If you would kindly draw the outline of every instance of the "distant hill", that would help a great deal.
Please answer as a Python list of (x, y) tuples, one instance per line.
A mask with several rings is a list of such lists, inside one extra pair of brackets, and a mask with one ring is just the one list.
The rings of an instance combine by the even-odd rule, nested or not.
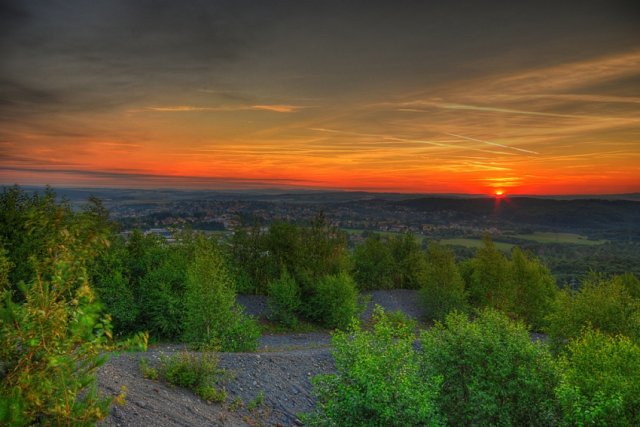
[(640, 234), (640, 201), (626, 200), (609, 200), (592, 198), (584, 199), (565, 199), (522, 197), (461, 199), (429, 197), (405, 200), (400, 202), (394, 202), (399, 206), (403, 206), (423, 212), (440, 213), (446, 212), (452, 220), (467, 221), (480, 218), (522, 225), (528, 225), (558, 229), (579, 231), (584, 229), (595, 230), (612, 229)]

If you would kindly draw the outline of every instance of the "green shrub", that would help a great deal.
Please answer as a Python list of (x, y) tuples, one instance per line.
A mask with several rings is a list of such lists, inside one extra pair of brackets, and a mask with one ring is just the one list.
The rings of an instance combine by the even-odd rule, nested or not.
[(633, 297), (633, 281), (627, 276), (617, 276), (610, 279), (595, 275), (591, 275), (582, 284), (578, 291), (563, 290), (557, 297), (552, 311), (547, 318), (547, 331), (556, 346), (560, 346), (568, 340), (579, 336), (584, 328), (589, 326), (604, 333), (613, 335), (622, 334), (640, 343), (640, 299)]
[(255, 320), (246, 317), (235, 301), (235, 288), (223, 258), (214, 242), (201, 237), (197, 240), (194, 259), (187, 269), (187, 278), (185, 298), (185, 340), (195, 348), (215, 348), (224, 351), (250, 351), (255, 350), (260, 332)]
[(145, 379), (156, 380), (160, 377), (157, 369), (149, 365), (148, 360), (144, 358), (140, 358), (138, 362), (138, 366), (140, 371)]
[(345, 273), (340, 273), (342, 274), (326, 276), (320, 279), (315, 288), (315, 293), (309, 304), (309, 316), (315, 321), (330, 328), (344, 328), (348, 327), (352, 319), (358, 316), (359, 312), (358, 299), (358, 293), (355, 283), (351, 277)]
[(480, 311), (477, 319), (471, 323), (465, 314), (452, 313), (447, 316), (444, 324), (438, 323), (431, 329), (423, 334), (421, 341), (424, 355), (424, 371), (428, 377), (441, 376), (444, 381), (437, 401), (440, 409), (450, 425), (553, 425), (557, 424), (555, 404), (553, 392), (558, 380), (556, 366), (549, 351), (543, 345), (532, 342), (524, 325), (512, 321), (502, 314), (491, 310)]
[(421, 299), (427, 319), (442, 320), (450, 311), (455, 311), (466, 312), (468, 308), (467, 297), (464, 282), (455, 262), (454, 253), (450, 250), (434, 243), (431, 243), (428, 248), (425, 272), (420, 293)]
[(298, 322), (297, 313), (301, 305), (300, 289), (294, 278), (289, 274), (287, 270), (284, 270), (279, 279), (269, 283), (269, 301), (270, 315), (272, 319), (281, 323), (289, 327), (295, 327)]
[(218, 363), (218, 359), (215, 353), (205, 352), (199, 355), (194, 353), (186, 352), (182, 352), (170, 357), (162, 357), (160, 361), (160, 373), (163, 379), (172, 384), (181, 387), (188, 388), (205, 400), (219, 402), (224, 401), (226, 397), (226, 391), (216, 389), (215, 386), (221, 378), (224, 372), (217, 367)]
[(425, 377), (421, 374), (420, 359), (414, 347), (416, 336), (411, 323), (391, 322), (380, 306), (374, 309), (373, 331), (362, 330), (355, 321), (347, 332), (338, 332), (333, 335), (334, 353), (337, 374), (317, 376), (313, 380), (314, 392), (318, 399), (317, 411), (307, 417), (307, 422), (312, 425), (373, 426), (420, 426), (443, 425), (435, 403), (440, 381), (437, 377)]
[(562, 370), (562, 380), (556, 392), (563, 411), (565, 425), (579, 425), (636, 426), (640, 425), (640, 347), (627, 337), (621, 336), (611, 337), (596, 331), (586, 329), (580, 337), (571, 341), (560, 359)]

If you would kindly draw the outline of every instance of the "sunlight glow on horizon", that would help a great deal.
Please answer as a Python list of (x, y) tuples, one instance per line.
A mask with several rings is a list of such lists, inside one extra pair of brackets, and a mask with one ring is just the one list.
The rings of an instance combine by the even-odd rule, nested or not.
[[(155, 8), (126, 2), (93, 3), (70, 0), (74, 7), (20, 5), (25, 22), (7, 29), (6, 51), (0, 75), (0, 161), (0, 184), (209, 189), (296, 188), (413, 193), (462, 193), (495, 196), (523, 194), (615, 194), (640, 192), (640, 48), (629, 41), (637, 31), (614, 6), (573, 7), (556, 5), (550, 10), (530, 5), (491, 5), (520, 25), (517, 29), (486, 26), (495, 20), (495, 9), (473, 5), (459, 16), (474, 17), (461, 29), (444, 18), (462, 13), (451, 7), (419, 2), (403, 8), (376, 1), (367, 6), (303, 5), (296, 8), (257, 3), (245, 8), (226, 1), (190, 8), (170, 1)], [(40, 39), (49, 41), (44, 48), (31, 42)], [(324, 28), (331, 17), (331, 32)], [(478, 34), (470, 46), (469, 35)]]

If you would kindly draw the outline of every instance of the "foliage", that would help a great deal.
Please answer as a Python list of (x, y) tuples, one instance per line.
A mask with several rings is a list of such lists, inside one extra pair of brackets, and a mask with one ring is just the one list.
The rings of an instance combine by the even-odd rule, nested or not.
[(394, 261), (389, 247), (379, 234), (371, 234), (363, 243), (356, 247), (353, 253), (353, 276), (358, 285), (361, 290), (374, 289), (389, 289), (393, 287), (393, 282), (392, 275), (394, 268)]
[(279, 279), (275, 281), (270, 282), (269, 287), (269, 306), (272, 319), (280, 322), (286, 326), (291, 327), (295, 327), (298, 322), (297, 313), (301, 305), (300, 289), (294, 278), (289, 274), (287, 270), (284, 270)]
[(563, 409), (564, 421), (565, 425), (580, 425), (635, 426), (640, 425), (640, 347), (625, 336), (610, 337), (597, 331), (586, 329), (582, 335), (570, 342), (560, 360), (562, 368), (562, 380), (556, 391), (558, 399)]
[(217, 348), (223, 351), (246, 351), (255, 350), (259, 333), (258, 327), (254, 320), (246, 317), (235, 301), (235, 288), (222, 256), (214, 241), (199, 237), (196, 241), (196, 246), (194, 259), (187, 269), (186, 291), (184, 296), (185, 314), (185, 340), (197, 348)]
[(194, 353), (186, 352), (182, 352), (170, 357), (165, 357), (161, 358), (159, 371), (162, 378), (171, 384), (190, 389), (204, 400), (215, 402), (220, 402), (226, 400), (226, 392), (215, 388), (216, 383), (220, 380), (224, 371), (218, 369), (218, 359), (215, 353), (205, 352), (199, 355)]
[(502, 252), (498, 249), (488, 236), (485, 236), (483, 240), (483, 247), (478, 250), (476, 256), (470, 263), (471, 270), (467, 284), (469, 292), (470, 301), (473, 306), (481, 308), (488, 307), (500, 310), (507, 312), (512, 306), (512, 302), (514, 299), (514, 289), (509, 279), (509, 265), (508, 261)]
[(541, 330), (544, 326), (546, 316), (550, 311), (558, 291), (555, 280), (546, 267), (536, 258), (530, 256), (516, 247), (512, 252), (512, 258), (509, 264), (510, 270), (509, 280), (513, 281), (514, 292), (514, 302), (510, 304), (511, 310), (519, 319), (523, 320), (537, 330)]
[[(44, 199), (39, 196), (28, 197), (15, 188), (12, 192), (14, 212), (23, 212), (12, 219), (14, 226), (26, 234), (27, 239), (18, 243), (9, 236), (10, 252), (0, 254), (3, 281), (0, 293), (0, 377), (0, 423), (15, 425), (44, 424), (87, 425), (106, 416), (112, 399), (98, 395), (95, 383), (95, 370), (107, 360), (103, 353), (111, 336), (109, 319), (101, 317), (101, 309), (87, 280), (86, 265), (107, 244), (103, 230), (90, 214), (72, 214), (66, 204), (56, 205), (54, 193), (48, 191)], [(16, 288), (9, 280), (23, 280)], [(31, 247), (25, 242), (30, 239), (38, 240)], [(22, 268), (27, 262), (31, 268)]]
[(393, 288), (410, 289), (419, 289), (423, 282), (426, 269), (426, 260), (420, 244), (415, 235), (410, 233), (403, 233), (391, 237), (388, 242), (391, 256), (393, 260), (393, 265), (391, 277)]
[(331, 275), (321, 278), (318, 282), (315, 289), (315, 293), (308, 305), (308, 311), (307, 315), (312, 319), (330, 328), (338, 328), (340, 329), (348, 327), (353, 318), (357, 317), (359, 313), (358, 298), (358, 292), (355, 283), (351, 277), (346, 273), (342, 273), (337, 275)]
[(138, 366), (144, 378), (154, 380), (158, 380), (159, 376), (159, 371), (155, 368), (150, 366), (146, 358), (140, 358), (138, 362)]
[(181, 336), (183, 331), (185, 307), (184, 302), (186, 270), (191, 257), (186, 244), (178, 246), (169, 246), (162, 238), (153, 235), (143, 236), (139, 233), (134, 233), (131, 237), (129, 243), (129, 257), (131, 276), (130, 286), (134, 291), (135, 299), (138, 305), (139, 316), (136, 322), (137, 327), (149, 331), (154, 337), (168, 339), (175, 339)]
[(464, 282), (456, 264), (454, 256), (450, 249), (445, 248), (435, 243), (431, 243), (428, 248), (425, 272), (420, 295), (427, 319), (443, 320), (449, 312), (454, 311), (466, 312), (468, 307), (467, 298)]
[(229, 250), (232, 269), (234, 275), (242, 285), (243, 291), (260, 294), (268, 294), (268, 284), (279, 279), (285, 269), (293, 277), (301, 289), (303, 301), (309, 296), (316, 281), (325, 275), (336, 274), (347, 269), (346, 234), (329, 225), (321, 212), (307, 225), (303, 226), (281, 221), (272, 223), (265, 233), (257, 222), (250, 227), (244, 226), (238, 227), (234, 232)]
[(111, 316), (115, 336), (121, 336), (135, 332), (139, 327), (140, 308), (136, 301), (136, 296), (130, 284), (126, 265), (128, 252), (124, 239), (114, 236), (109, 247), (101, 253), (90, 268), (94, 288), (97, 295)]
[(450, 425), (555, 425), (557, 421), (553, 392), (557, 382), (557, 369), (550, 353), (543, 345), (532, 342), (523, 324), (514, 322), (499, 312), (486, 309), (478, 313), (478, 318), (472, 323), (465, 314), (451, 313), (446, 318), (444, 324), (438, 323), (431, 329), (423, 334), (421, 341), (424, 355), (424, 370), (427, 377), (442, 376), (444, 380), (437, 402), (440, 409)]
[(564, 290), (560, 292), (552, 310), (547, 319), (547, 330), (556, 346), (561, 345), (569, 339), (578, 337), (581, 333), (583, 328), (589, 326), (607, 334), (623, 334), (640, 343), (640, 299), (633, 297), (638, 281), (630, 275), (618, 276), (608, 279), (599, 275), (593, 274), (584, 281), (578, 291)]
[(337, 373), (315, 377), (313, 383), (318, 402), (316, 412), (310, 415), (307, 420), (310, 425), (368, 426), (412, 426), (441, 425), (442, 421), (435, 404), (441, 379), (437, 377), (425, 377), (421, 374), (420, 359), (414, 347), (415, 333), (410, 323), (391, 322), (379, 306), (374, 311), (374, 325), (372, 331), (362, 330), (355, 321), (347, 332), (338, 332), (333, 335), (334, 353)]

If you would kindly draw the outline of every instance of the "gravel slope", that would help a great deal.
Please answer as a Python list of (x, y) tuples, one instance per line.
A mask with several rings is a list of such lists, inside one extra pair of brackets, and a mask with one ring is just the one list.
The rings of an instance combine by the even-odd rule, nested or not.
[[(161, 355), (169, 355), (186, 348), (179, 345), (162, 345), (151, 348), (146, 353), (132, 353), (113, 355), (98, 373), (99, 389), (108, 394), (117, 394), (124, 385), (128, 391), (125, 406), (113, 406), (109, 417), (101, 424), (108, 426), (232, 426), (280, 425), (286, 426), (299, 424), (298, 413), (310, 411), (315, 406), (310, 379), (317, 374), (334, 372), (334, 363), (330, 351), (330, 334), (316, 332), (294, 334), (266, 335), (260, 338), (259, 352), (253, 353), (219, 353), (219, 366), (231, 373), (234, 378), (226, 383), (227, 398), (225, 404), (207, 404), (190, 391), (143, 378), (138, 368), (138, 358), (146, 358), (152, 366), (158, 363)], [(370, 317), (374, 304), (378, 304), (391, 311), (402, 310), (405, 314), (419, 319), (420, 311), (417, 292), (408, 290), (371, 291), (369, 304), (363, 315), (363, 320)], [(265, 316), (268, 311), (265, 297), (256, 296), (242, 296), (237, 299), (248, 313), (260, 317)], [(245, 406), (260, 393), (264, 392), (264, 405), (251, 411)], [(245, 405), (237, 409), (233, 404), (239, 398)]]

